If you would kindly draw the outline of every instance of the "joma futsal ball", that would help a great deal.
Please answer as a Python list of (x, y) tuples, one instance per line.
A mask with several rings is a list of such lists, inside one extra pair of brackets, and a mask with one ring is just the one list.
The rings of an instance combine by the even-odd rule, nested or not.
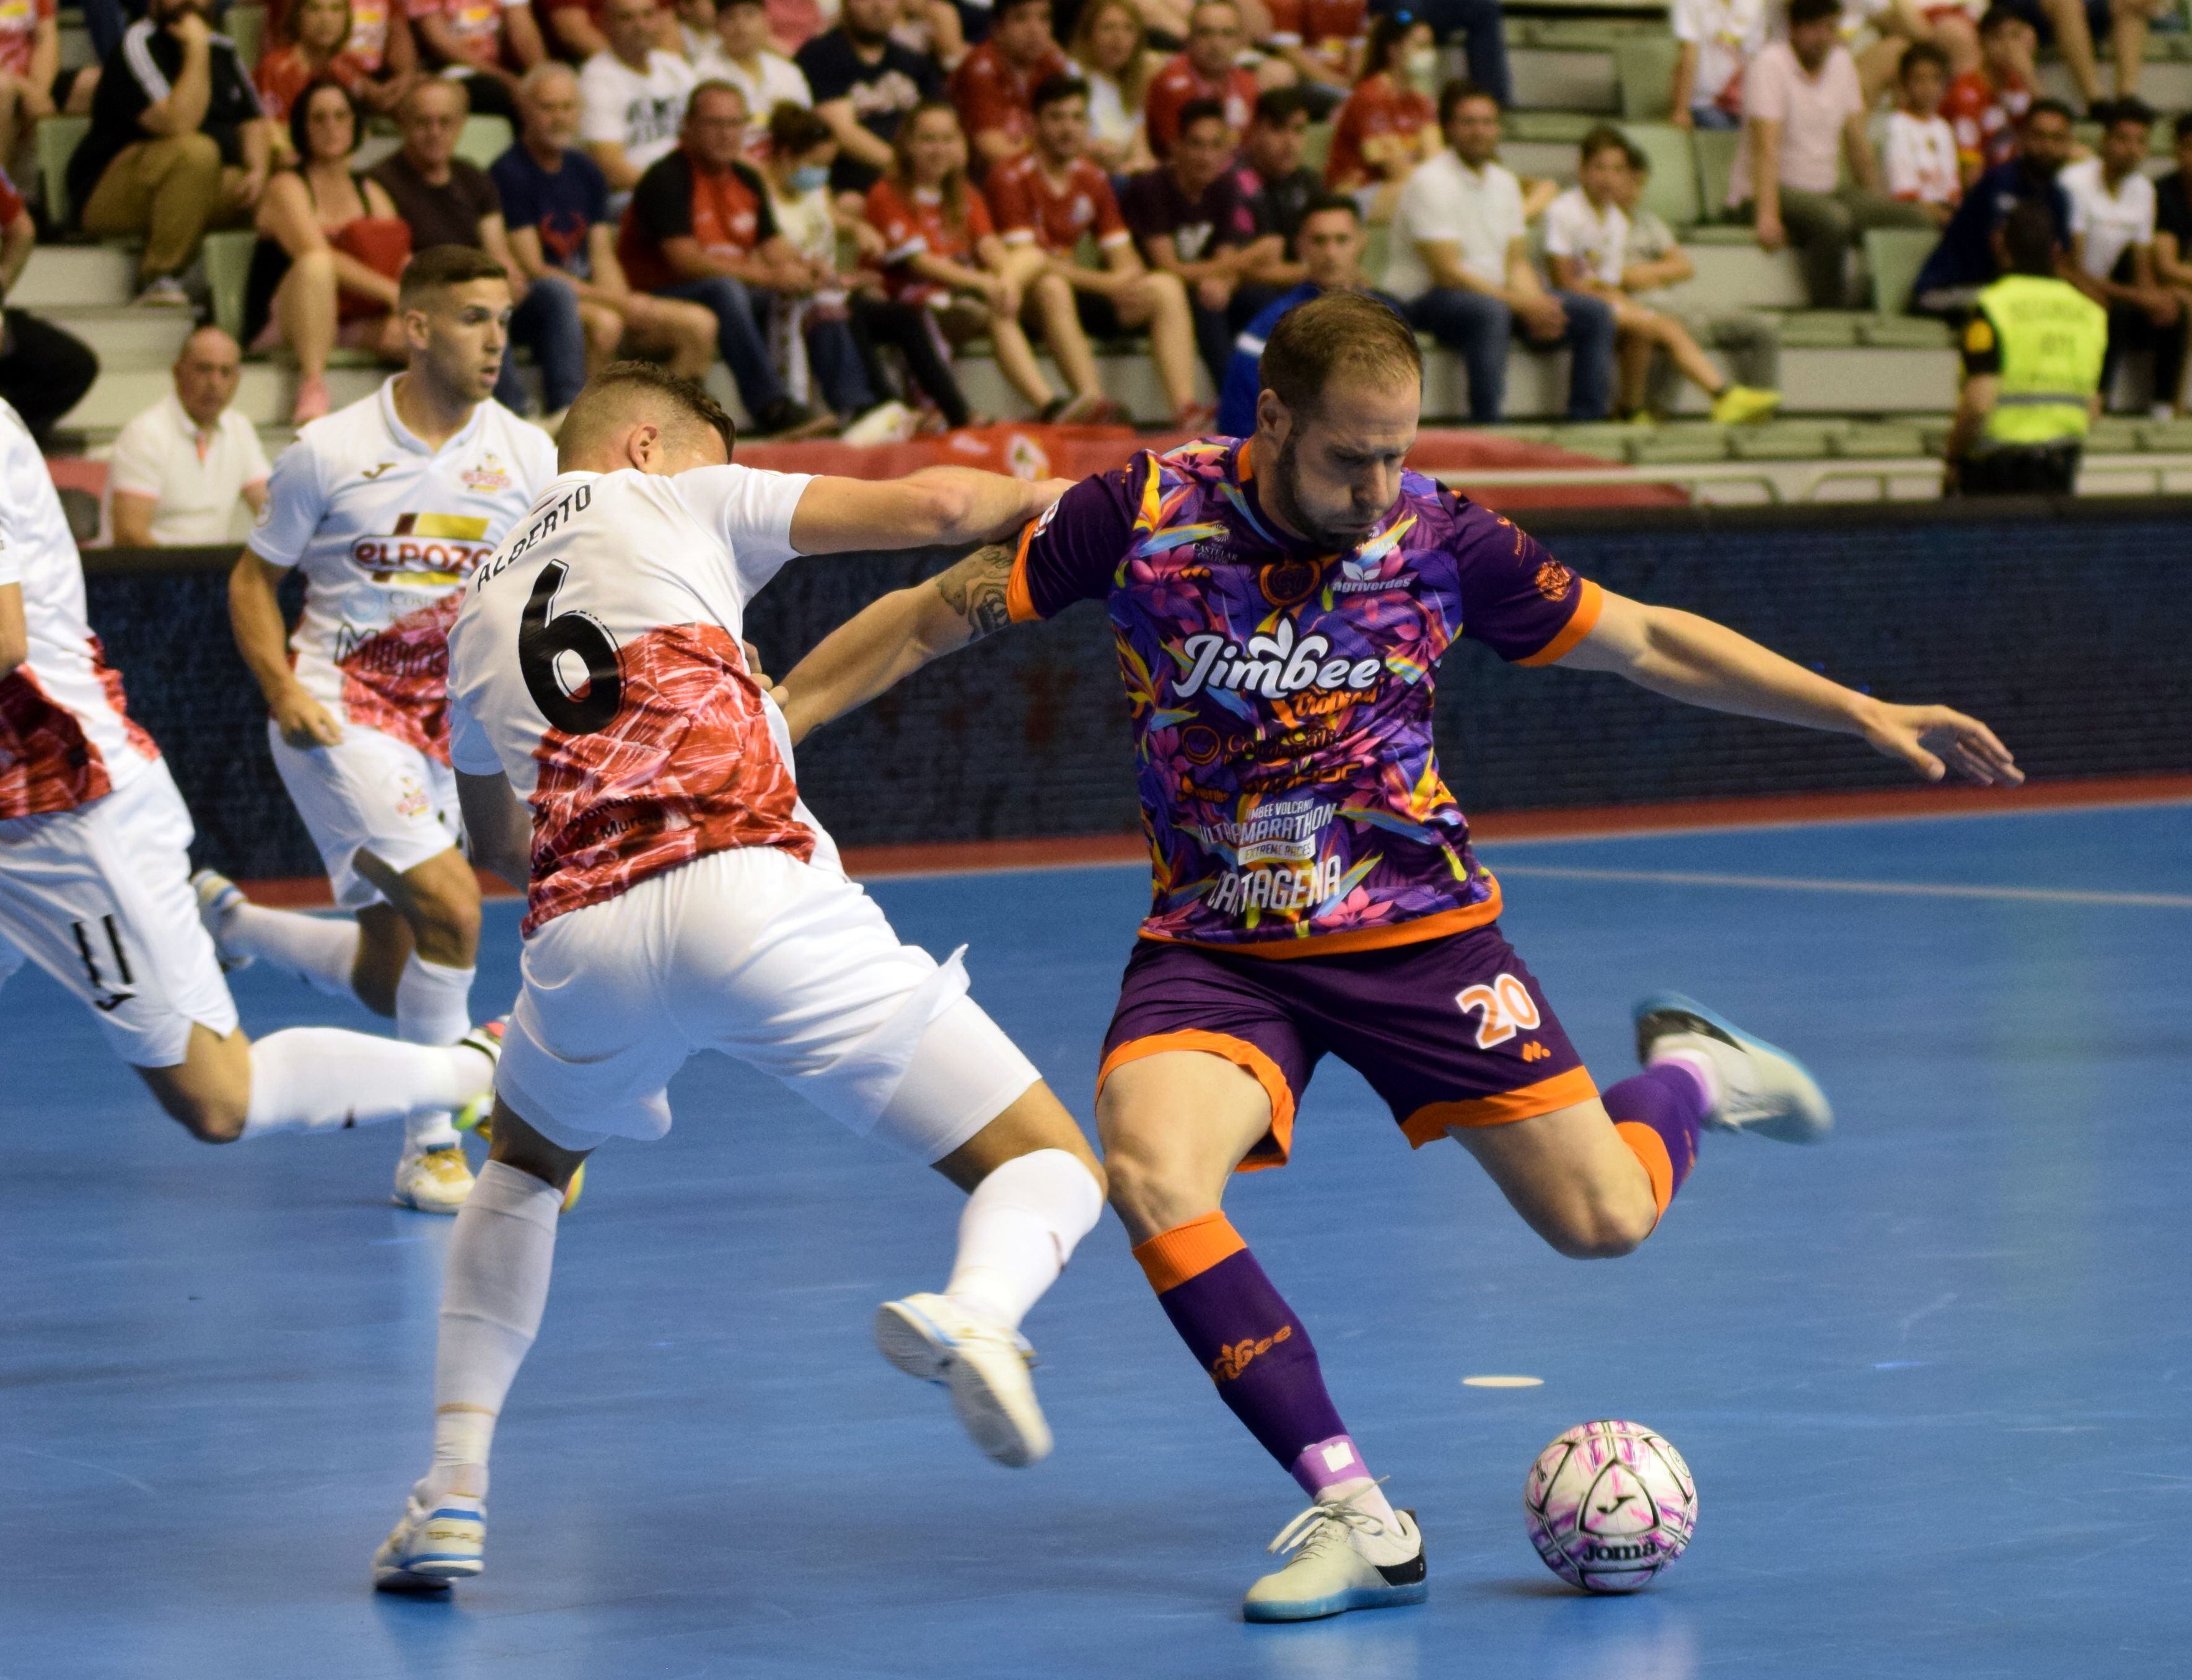
[(1578, 1426), (1562, 1433), (1539, 1454), (1527, 1478), (1524, 1501), (1529, 1538), (1548, 1567), (1569, 1583), (1595, 1592), (1619, 1593), (1640, 1589), (1678, 1558), (1692, 1539), (1697, 1512), (1696, 1486), (1685, 1461), (1671, 1444), (1638, 1423), (1601, 1420)]

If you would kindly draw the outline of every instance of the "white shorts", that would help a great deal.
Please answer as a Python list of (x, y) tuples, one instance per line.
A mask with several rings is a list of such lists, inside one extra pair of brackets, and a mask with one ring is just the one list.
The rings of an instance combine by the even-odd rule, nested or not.
[(288, 745), (270, 721), (269, 736), (276, 766), (323, 861), (338, 908), (355, 910), (385, 901), (380, 891), (355, 868), (358, 851), (368, 852), (400, 874), (459, 845), (461, 829), (454, 772), (448, 766), (376, 729), (346, 724), (336, 746), (301, 749)]
[(841, 874), (772, 847), (720, 851), (642, 881), (614, 898), (555, 917), (524, 943), (522, 993), (506, 1032), (496, 1091), (515, 1113), (563, 1148), (590, 1149), (608, 1136), (657, 1139), (671, 1125), (665, 1085), (690, 1056), (712, 1048), (770, 1074), (859, 1135), (876, 1134), (925, 1164), (952, 1153), (1039, 1080), (1039, 1072), (971, 999), (958, 952), (941, 965), (920, 948), (902, 944), (874, 902)]
[(213, 942), (200, 920), (186, 850), (195, 836), (191, 821), (164, 761), (155, 761), (122, 789), (70, 812), (0, 821), (0, 982), (29, 959), (91, 1008), (115, 1051), (134, 1067), (164, 1068), (183, 1064), (194, 1022), (225, 1038), (239, 1023)]

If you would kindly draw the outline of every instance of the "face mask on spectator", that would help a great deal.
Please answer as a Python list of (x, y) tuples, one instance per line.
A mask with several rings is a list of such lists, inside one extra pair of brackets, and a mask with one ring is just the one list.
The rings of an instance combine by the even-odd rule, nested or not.
[(802, 194), (820, 189), (827, 184), (830, 173), (828, 166), (818, 164), (801, 167), (792, 171), (790, 177), (790, 185), (795, 192)]

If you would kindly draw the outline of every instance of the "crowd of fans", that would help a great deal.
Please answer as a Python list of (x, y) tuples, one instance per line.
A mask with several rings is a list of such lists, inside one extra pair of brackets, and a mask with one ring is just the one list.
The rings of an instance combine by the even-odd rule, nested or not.
[[(1482, 0), (1370, 10), (1365, 0), (272, 0), (263, 50), (248, 68), (203, 0), (100, 0), (86, 10), (102, 61), (76, 76), (59, 71), (52, 0), (22, 0), (0, 12), (0, 162), (20, 165), (36, 122), (64, 110), (88, 115), (56, 230), (140, 238), (139, 299), (149, 307), (197, 302), (185, 281), (208, 230), (254, 228), (243, 345), (294, 355), (298, 423), (328, 410), (327, 362), (338, 346), (397, 355), (396, 280), (411, 252), (447, 243), (483, 249), (511, 276), (514, 345), (528, 353), (551, 417), (607, 360), (644, 355), (694, 374), (722, 360), (758, 432), (794, 437), (979, 424), (953, 373), (953, 350), (979, 335), (1027, 407), (1052, 421), (1111, 419), (1093, 345), (1142, 333), (1176, 426), (1207, 426), (1194, 362), (1220, 394), (1284, 307), (1328, 286), (1372, 286), (1463, 364), (1472, 421), (1500, 419), (1510, 348), (1569, 351), (1571, 418), (1651, 413), (1673, 378), (1694, 382), (1725, 422), (1761, 419), (1775, 407), (1772, 332), (1750, 312), (1697, 313), (1666, 294), (1692, 271), (1670, 230), (1641, 205), (1650, 160), (1613, 128), (1584, 140), (1575, 187), (1520, 178), (1498, 161), (1509, 75), (1498, 7)], [(2182, 387), (2192, 208), (2183, 172), (2155, 185), (2139, 168), (2155, 117), (2135, 94), (2152, 0), (1674, 0), (1673, 121), (1683, 128), (1741, 130), (1724, 213), (1796, 257), (1813, 307), (1853, 304), (1851, 248), (1875, 226), (1938, 229), (1915, 307), (1954, 315), (2000, 268), (1998, 227), (2014, 203), (2040, 201), (2058, 219), (2064, 273), (2109, 310), (2111, 353), (2152, 353), (2161, 401)], [(2094, 43), (2114, 34), (2116, 84), (2097, 153), (2076, 157), (2069, 107), (2035, 94), (2034, 54), (2052, 41), (2089, 101), (2102, 93)], [(70, 357), (66, 334), (10, 310), (0, 371)], [(484, 170), (457, 155), (468, 117), (507, 117), (516, 140)], [(13, 189), (0, 184), (0, 283), (20, 271), (29, 225)], [(399, 145), (365, 171), (357, 156), (372, 123), (393, 124)], [(1363, 273), (1365, 227), (1389, 226), (1384, 271)], [(1305, 130), (1333, 122), (1323, 170), (1303, 167)], [(1471, 79), (1441, 82), (1441, 43), (1465, 46)], [(522, 410), (529, 388), (508, 367), (499, 396)]]

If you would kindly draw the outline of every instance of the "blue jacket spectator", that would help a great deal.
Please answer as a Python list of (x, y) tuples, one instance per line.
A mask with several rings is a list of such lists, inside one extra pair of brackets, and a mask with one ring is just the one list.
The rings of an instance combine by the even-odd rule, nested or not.
[(1912, 288), (1914, 308), (1923, 314), (1959, 315), (1968, 310), (1978, 291), (2003, 271), (1995, 236), (2018, 203), (2034, 200), (2045, 204), (2054, 216), (2059, 243), (2067, 253), (2076, 224), (2073, 203), (2056, 178), (2074, 145), (2071, 112), (2058, 100), (2036, 100), (2022, 118), (2019, 156), (1987, 169), (1969, 188)]

